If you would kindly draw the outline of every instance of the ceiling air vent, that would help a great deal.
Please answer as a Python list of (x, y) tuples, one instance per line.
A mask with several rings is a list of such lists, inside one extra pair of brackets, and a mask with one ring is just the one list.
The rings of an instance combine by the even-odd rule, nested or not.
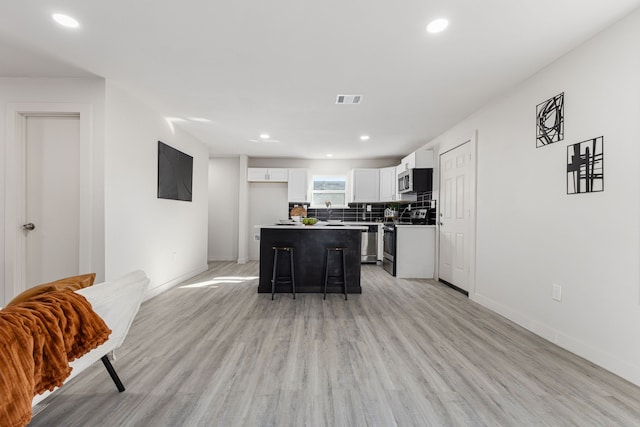
[(336, 102), (336, 104), (360, 104), (360, 103), (362, 99), (362, 95), (337, 95)]

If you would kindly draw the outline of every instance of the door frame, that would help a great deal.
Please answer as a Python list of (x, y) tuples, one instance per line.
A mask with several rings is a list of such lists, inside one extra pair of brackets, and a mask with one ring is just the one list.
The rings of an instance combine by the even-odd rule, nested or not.
[[(469, 266), (468, 277), (469, 298), (472, 300), (476, 292), (476, 227), (477, 223), (476, 216), (477, 176), (477, 129), (469, 137), (458, 143), (450, 145), (441, 145), (438, 150), (438, 160), (434, 166), (438, 168), (434, 175), (437, 177), (438, 193), (436, 197), (437, 202), (437, 223), (439, 222), (441, 206), (440, 199), (440, 164), (441, 156), (469, 142), (472, 159), (470, 163), (471, 168), (469, 186), (470, 211), (468, 229), (469, 227), (469, 255), (468, 262)], [(435, 279), (439, 281), (440, 230), (439, 225), (437, 224), (436, 240), (436, 252)]]
[(79, 174), (80, 178), (79, 197), (79, 271), (92, 271), (93, 226), (92, 221), (92, 191), (91, 104), (55, 103), (16, 103), (7, 105), (5, 117), (5, 149), (4, 200), (5, 208), (4, 231), (4, 278), (5, 282), (4, 297), (7, 303), (13, 296), (25, 290), (25, 239), (21, 235), (25, 204), (25, 134), (27, 118), (31, 116), (49, 117), (72, 116), (79, 116)]

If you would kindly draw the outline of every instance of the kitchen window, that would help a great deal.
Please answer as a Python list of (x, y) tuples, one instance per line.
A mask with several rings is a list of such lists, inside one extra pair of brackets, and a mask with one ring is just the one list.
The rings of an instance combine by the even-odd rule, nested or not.
[(312, 194), (311, 207), (317, 208), (334, 207), (346, 207), (347, 195), (347, 180), (346, 176), (330, 175), (314, 175), (312, 178)]

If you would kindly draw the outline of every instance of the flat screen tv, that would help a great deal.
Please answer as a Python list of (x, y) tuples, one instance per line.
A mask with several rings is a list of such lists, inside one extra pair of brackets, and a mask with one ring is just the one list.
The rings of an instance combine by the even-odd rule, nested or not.
[(187, 201), (192, 201), (193, 157), (186, 154), (159, 141), (158, 142), (158, 177), (157, 198)]

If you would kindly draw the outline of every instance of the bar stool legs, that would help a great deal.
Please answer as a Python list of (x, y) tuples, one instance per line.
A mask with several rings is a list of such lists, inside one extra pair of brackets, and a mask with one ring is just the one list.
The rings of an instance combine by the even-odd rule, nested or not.
[[(272, 300), (276, 299), (275, 298), (275, 290), (277, 282), (282, 283), (291, 283), (292, 287), (293, 299), (296, 299), (295, 290), (294, 260), (293, 257), (294, 247), (288, 246), (273, 246), (274, 254), (274, 258), (272, 278)], [(289, 252), (290, 272), (290, 276), (277, 276), (277, 270), (278, 252)]]
[[(333, 285), (341, 285), (343, 290), (345, 300), (348, 300), (346, 265), (346, 247), (325, 247), (324, 278), (324, 298), (326, 301), (327, 290), (329, 283)], [(291, 284), (293, 299), (296, 298), (294, 263), (294, 247), (290, 246), (273, 246), (274, 256), (272, 276), (271, 285), (272, 283), (272, 300), (275, 300), (276, 286), (279, 284)], [(278, 260), (280, 252), (288, 252), (289, 256), (289, 276), (278, 275)], [(340, 259), (341, 263), (339, 270), (338, 275), (334, 276), (330, 276), (331, 264), (332, 259), (338, 262), (335, 256), (330, 255), (334, 252)]]
[[(322, 299), (326, 299), (327, 289), (328, 282), (333, 278), (333, 283), (338, 284), (342, 284), (343, 288), (344, 295), (346, 300), (348, 299), (346, 273), (346, 247), (326, 247), (325, 257), (324, 298)], [(341, 253), (342, 264), (341, 267), (342, 276), (342, 280), (340, 282), (340, 276), (329, 277), (329, 270), (330, 252), (337, 252)]]

